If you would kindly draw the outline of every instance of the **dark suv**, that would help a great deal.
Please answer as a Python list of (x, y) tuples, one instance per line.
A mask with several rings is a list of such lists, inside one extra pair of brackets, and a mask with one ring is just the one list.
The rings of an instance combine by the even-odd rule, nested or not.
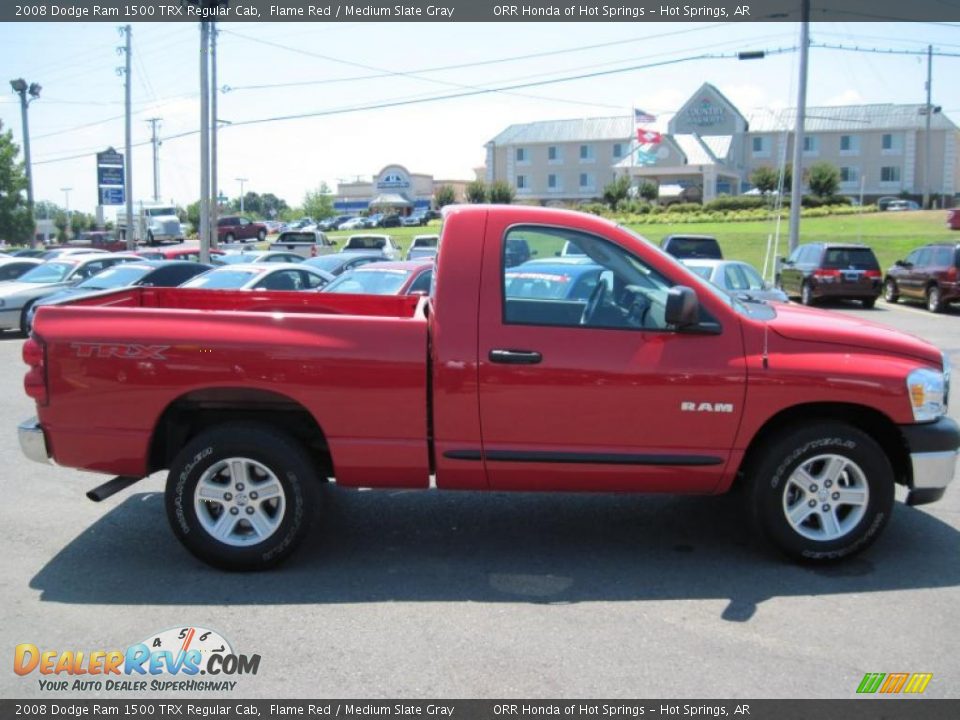
[(255, 239), (262, 242), (266, 238), (268, 231), (266, 225), (260, 222), (252, 221), (245, 217), (237, 216), (226, 216), (219, 219), (217, 223), (218, 242), (230, 244), (237, 240), (246, 240)]
[(799, 245), (781, 265), (778, 285), (788, 296), (800, 298), (803, 304), (811, 305), (821, 298), (860, 300), (864, 308), (872, 308), (881, 292), (881, 274), (877, 258), (870, 247), (858, 244), (820, 243)]
[(668, 235), (661, 242), (661, 249), (667, 253), (678, 259), (723, 259), (722, 252), (715, 237), (701, 235)]
[(884, 284), (884, 300), (894, 304), (900, 297), (925, 301), (928, 310), (935, 313), (941, 312), (950, 302), (960, 301), (960, 244), (953, 243), (927, 245), (912, 251), (905, 260), (898, 260), (887, 272)]

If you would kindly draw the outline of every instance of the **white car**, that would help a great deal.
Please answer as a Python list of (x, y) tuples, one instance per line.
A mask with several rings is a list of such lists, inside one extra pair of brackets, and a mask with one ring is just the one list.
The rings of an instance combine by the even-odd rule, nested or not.
[(37, 258), (1, 256), (0, 259), (0, 282), (7, 282), (17, 279), (24, 274), (38, 265), (42, 264), (43, 260)]
[(211, 262), (214, 266), (260, 263), (295, 263), (300, 262), (305, 258), (294, 252), (280, 251), (232, 250), (211, 258)]
[(748, 299), (779, 302), (788, 302), (787, 294), (765, 282), (758, 271), (751, 265), (742, 261), (702, 259), (682, 259), (681, 263), (702, 278), (723, 290), (742, 299)]
[(218, 290), (271, 290), (294, 291), (318, 291), (329, 283), (335, 277), (329, 273), (302, 263), (247, 263), (219, 267), (194, 278), (179, 286), (183, 288)]
[(143, 261), (138, 255), (126, 254), (95, 253), (95, 254), (71, 255), (47, 261), (37, 266), (13, 281), (0, 285), (0, 330), (19, 330), (25, 334), (28, 328), (27, 317), (29, 310), (33, 303), (64, 288), (75, 285), (117, 263)]
[(379, 255), (390, 260), (401, 260), (401, 249), (397, 242), (390, 236), (378, 234), (351, 235), (341, 248), (341, 252), (355, 252)]
[(375, 226), (367, 217), (359, 216), (341, 223), (338, 229), (341, 230), (350, 230), (365, 229), (373, 227)]
[(435, 234), (429, 234), (427, 235), (418, 235), (414, 237), (406, 255), (406, 260), (411, 260), (423, 258), (435, 258), (438, 252), (439, 239), (439, 235)]

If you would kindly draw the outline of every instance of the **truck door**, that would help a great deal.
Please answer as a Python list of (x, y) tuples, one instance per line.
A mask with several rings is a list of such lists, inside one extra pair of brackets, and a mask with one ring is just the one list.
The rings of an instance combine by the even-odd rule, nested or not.
[[(740, 322), (733, 311), (722, 313), (722, 323), (706, 307), (721, 301), (701, 302), (704, 331), (677, 331), (665, 323), (665, 300), (672, 282), (639, 255), (654, 257), (654, 249), (637, 251), (640, 241), (623, 236), (621, 245), (587, 231), (532, 225), (490, 227), (485, 244), (480, 295), (478, 364), (482, 453), (490, 488), (522, 490), (635, 490), (708, 493), (723, 478), (745, 397), (745, 366)], [(531, 259), (513, 266), (504, 249), (521, 239), (530, 247)], [(561, 256), (565, 243), (576, 245), (583, 254)]]

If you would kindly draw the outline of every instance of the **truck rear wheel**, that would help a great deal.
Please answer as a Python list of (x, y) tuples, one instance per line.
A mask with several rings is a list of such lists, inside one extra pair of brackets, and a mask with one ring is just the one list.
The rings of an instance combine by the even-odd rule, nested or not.
[(823, 422), (803, 430), (784, 433), (765, 443), (766, 448), (747, 471), (750, 486), (747, 495), (751, 516), (761, 533), (784, 553), (795, 560), (807, 562), (830, 562), (852, 556), (868, 547), (880, 534), (891, 514), (894, 497), (894, 481), (892, 468), (882, 448), (869, 436), (854, 427), (840, 423)]
[(189, 551), (208, 564), (228, 570), (262, 570), (276, 565), (292, 553), (307, 533), (315, 509), (317, 481), (313, 463), (302, 447), (292, 438), (265, 425), (249, 424), (229, 424), (212, 428), (193, 439), (173, 460), (167, 480), (165, 496), (168, 519), (175, 534)]

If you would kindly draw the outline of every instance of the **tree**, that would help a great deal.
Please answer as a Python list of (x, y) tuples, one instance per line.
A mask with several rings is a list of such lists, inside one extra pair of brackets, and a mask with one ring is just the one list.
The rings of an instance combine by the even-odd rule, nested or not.
[(638, 191), (639, 196), (649, 202), (655, 201), (659, 195), (659, 187), (654, 183), (645, 179), (640, 185)]
[(840, 181), (840, 172), (835, 166), (828, 162), (823, 161), (814, 164), (809, 168), (808, 175), (808, 185), (812, 193), (817, 196), (822, 198), (829, 197), (835, 194), (839, 187)]
[(434, 199), (437, 208), (441, 208), (445, 206), (453, 204), (456, 202), (454, 189), (449, 185), (443, 185), (437, 189)]
[(466, 197), (468, 202), (474, 204), (483, 203), (487, 201), (487, 188), (484, 182), (480, 180), (474, 180), (467, 185), (466, 190)]
[(625, 175), (621, 175), (606, 185), (603, 189), (602, 194), (604, 202), (614, 211), (620, 202), (627, 199), (630, 193), (631, 183), (629, 176)]
[(17, 159), (20, 148), (13, 142), (12, 131), (2, 132), (3, 125), (0, 121), (0, 239), (18, 243), (30, 241), (34, 231), (34, 221), (24, 195), (27, 185), (23, 166)]
[(498, 180), (491, 184), (488, 192), (489, 202), (499, 204), (510, 204), (514, 201), (515, 193), (514, 188), (504, 181)]
[(186, 209), (186, 220), (192, 225), (194, 233), (199, 233), (200, 223), (200, 201), (198, 200), (188, 205)]
[(304, 214), (317, 220), (333, 216), (335, 212), (333, 205), (333, 198), (332, 193), (328, 185), (323, 181), (317, 190), (307, 192), (304, 197), (303, 208)]
[(751, 182), (764, 196), (776, 190), (779, 178), (776, 170), (769, 166), (760, 166), (753, 171), (750, 176)]

